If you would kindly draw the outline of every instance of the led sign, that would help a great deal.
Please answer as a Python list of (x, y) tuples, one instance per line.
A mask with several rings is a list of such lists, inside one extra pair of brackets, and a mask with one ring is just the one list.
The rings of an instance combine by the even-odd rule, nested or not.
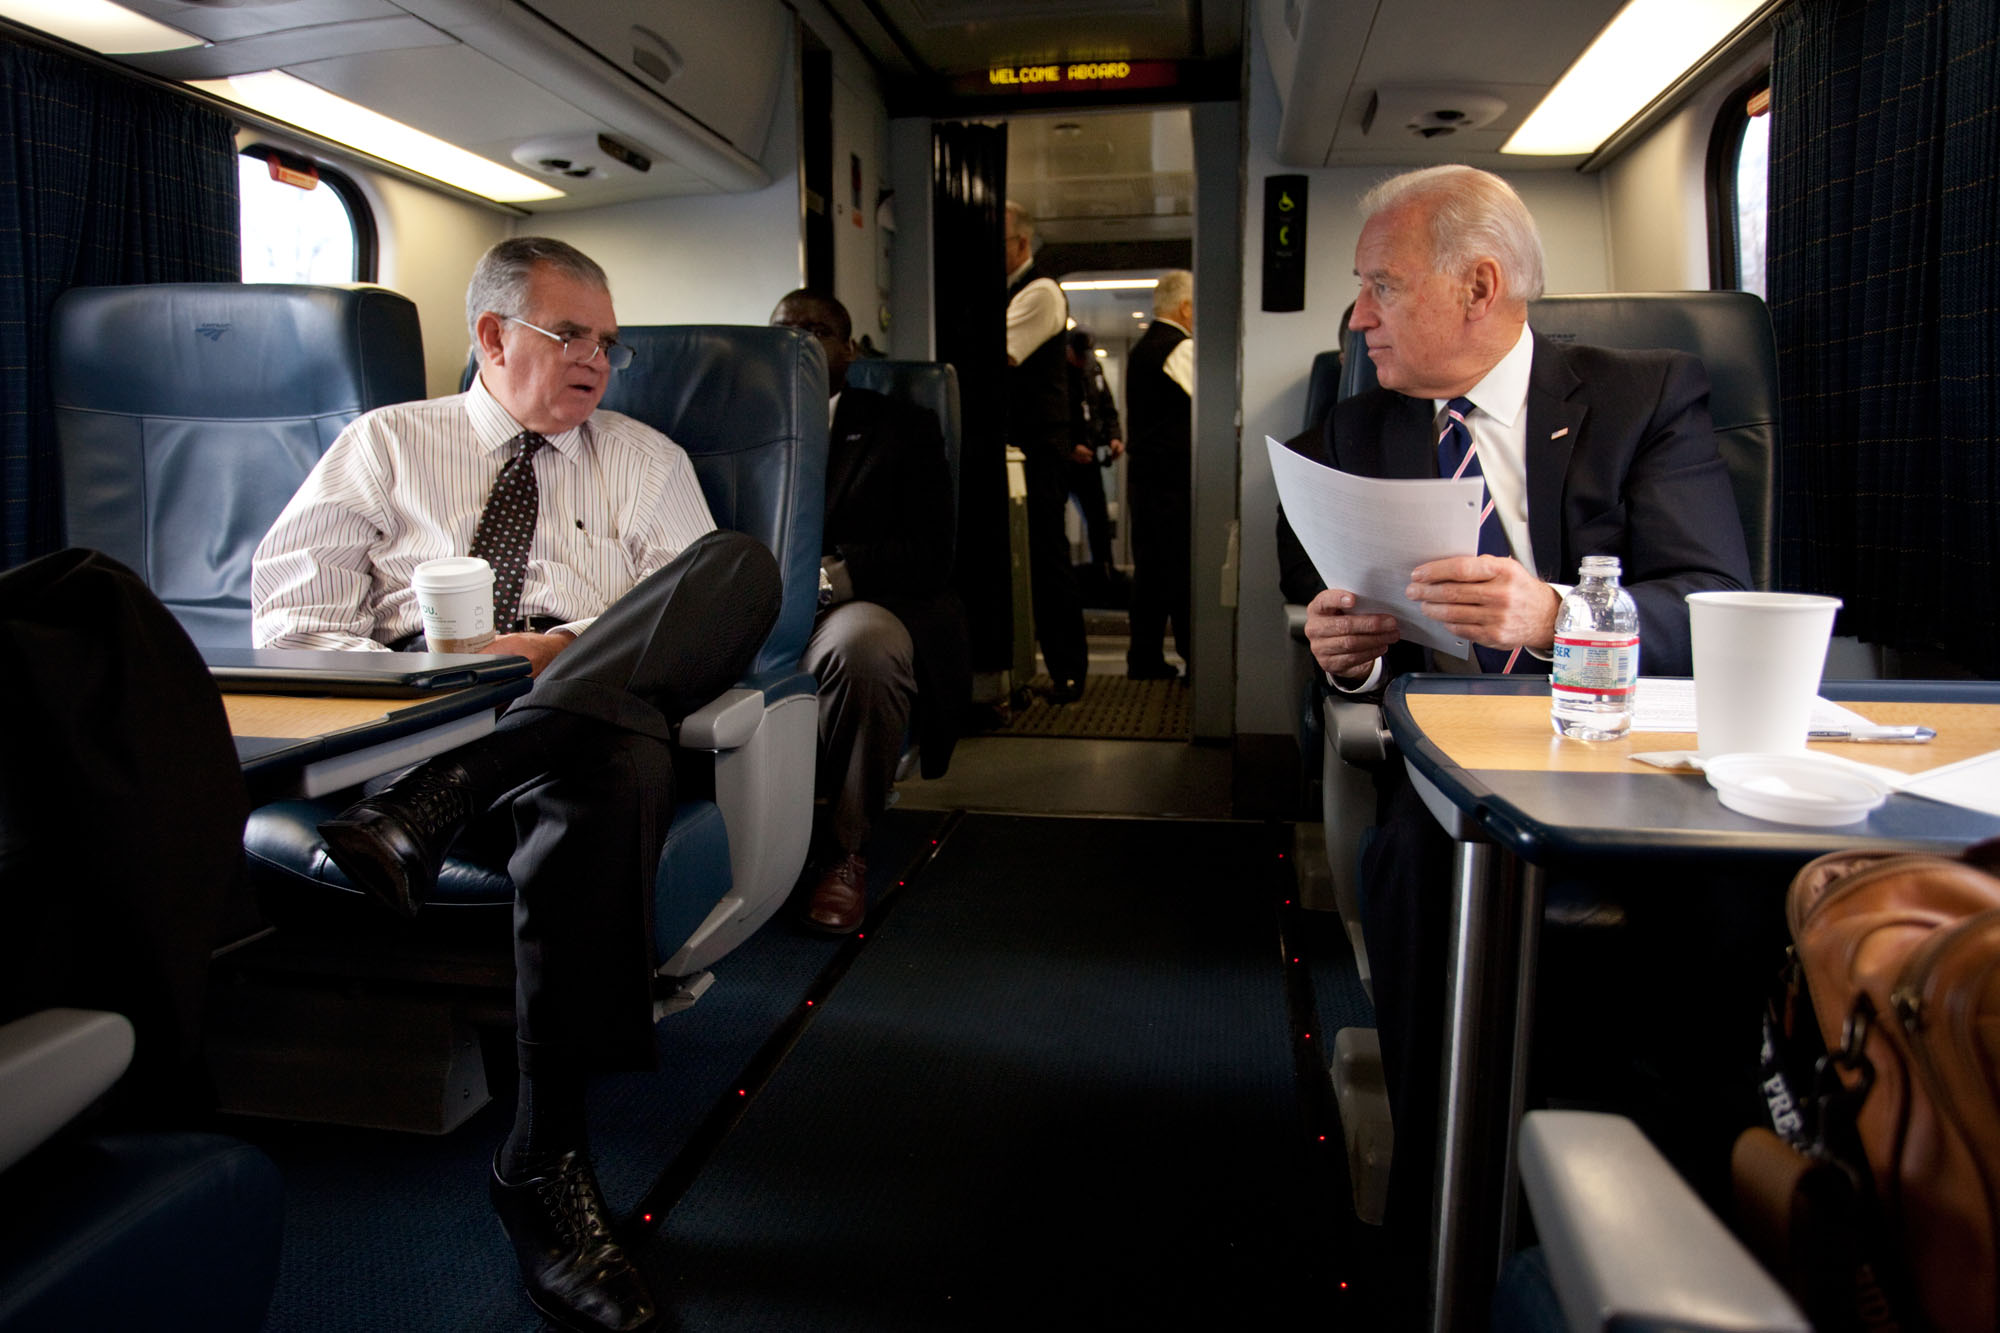
[(982, 74), (959, 77), (956, 91), (965, 94), (1064, 93), (1171, 88), (1180, 83), (1180, 72), (1176, 61), (1154, 61), (1101, 60), (993, 66)]

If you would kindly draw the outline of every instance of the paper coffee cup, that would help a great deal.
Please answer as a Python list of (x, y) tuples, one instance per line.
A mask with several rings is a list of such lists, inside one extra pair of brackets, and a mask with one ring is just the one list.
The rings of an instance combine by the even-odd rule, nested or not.
[(1702, 592), (1686, 595), (1690, 615), (1699, 753), (1704, 756), (1743, 752), (1780, 753), (1805, 751), (1811, 714), (1818, 692), (1838, 598), (1799, 594), (1752, 592)]
[(487, 560), (470, 557), (447, 557), (424, 562), (413, 571), (412, 586), (420, 609), (429, 652), (466, 653), (482, 651), (495, 637), (493, 620), (492, 569)]

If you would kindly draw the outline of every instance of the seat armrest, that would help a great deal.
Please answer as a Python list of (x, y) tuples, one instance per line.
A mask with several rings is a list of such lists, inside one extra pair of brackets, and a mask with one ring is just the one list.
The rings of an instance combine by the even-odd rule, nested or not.
[(1294, 640), (1302, 643), (1306, 641), (1305, 629), (1307, 610), (1305, 605), (1286, 602), (1284, 605), (1288, 634)]
[(679, 744), (688, 748), (714, 751), (737, 749), (748, 741), (763, 720), (765, 705), (764, 692), (754, 688), (737, 687), (725, 691), (707, 704), (682, 719), (679, 730)]
[(134, 1049), (134, 1028), (122, 1015), (100, 1011), (55, 1008), (40, 1011), (0, 1026), (0, 1171), (26, 1156), (106, 1092), (126, 1070)]
[(1811, 1333), (1810, 1325), (1784, 1291), (1756, 1262), (1630, 1120), (1621, 1116), (1569, 1111), (1539, 1111), (1523, 1118), (1520, 1141), (1520, 1172), (1560, 1303), (1570, 1330), (1675, 1331), (1687, 1333)]
[(1396, 753), (1394, 741), (1386, 726), (1381, 706), (1371, 700), (1349, 699), (1330, 694), (1323, 701), (1325, 729), (1338, 756), (1349, 763), (1377, 763), (1386, 761)]

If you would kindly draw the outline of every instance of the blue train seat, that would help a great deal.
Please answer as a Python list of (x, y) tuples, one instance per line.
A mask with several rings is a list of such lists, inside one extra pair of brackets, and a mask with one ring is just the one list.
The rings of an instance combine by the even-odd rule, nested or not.
[(377, 286), (199, 283), (76, 288), (62, 294), (54, 307), (51, 374), (68, 544), (101, 550), (135, 571), (176, 616), (198, 646), (249, 646), (251, 556), (271, 524), (341, 429), (367, 409), (424, 397), (423, 354), (417, 309), (405, 296)]
[(0, 1026), (0, 1333), (53, 1333), (57, 1330), (177, 1327), (225, 1333), (251, 1333), (261, 1325), (278, 1276), (283, 1185), (276, 1166), (255, 1147), (221, 1135), (189, 1132), (90, 1133), (71, 1123), (120, 1078), (134, 1050), (133, 1026), (118, 1013), (45, 1008)]

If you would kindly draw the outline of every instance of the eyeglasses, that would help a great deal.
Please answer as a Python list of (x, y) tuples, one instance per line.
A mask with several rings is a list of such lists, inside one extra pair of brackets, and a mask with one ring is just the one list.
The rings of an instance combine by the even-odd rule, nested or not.
[[(629, 366), (634, 358), (633, 349), (613, 339), (587, 341), (580, 336), (567, 336), (550, 331), (518, 317), (507, 316), (503, 319), (519, 324), (555, 341), (560, 345), (564, 358), (574, 364), (588, 364), (601, 353), (609, 369), (621, 370)], [(572, 344), (583, 350), (581, 356), (572, 351)]]

